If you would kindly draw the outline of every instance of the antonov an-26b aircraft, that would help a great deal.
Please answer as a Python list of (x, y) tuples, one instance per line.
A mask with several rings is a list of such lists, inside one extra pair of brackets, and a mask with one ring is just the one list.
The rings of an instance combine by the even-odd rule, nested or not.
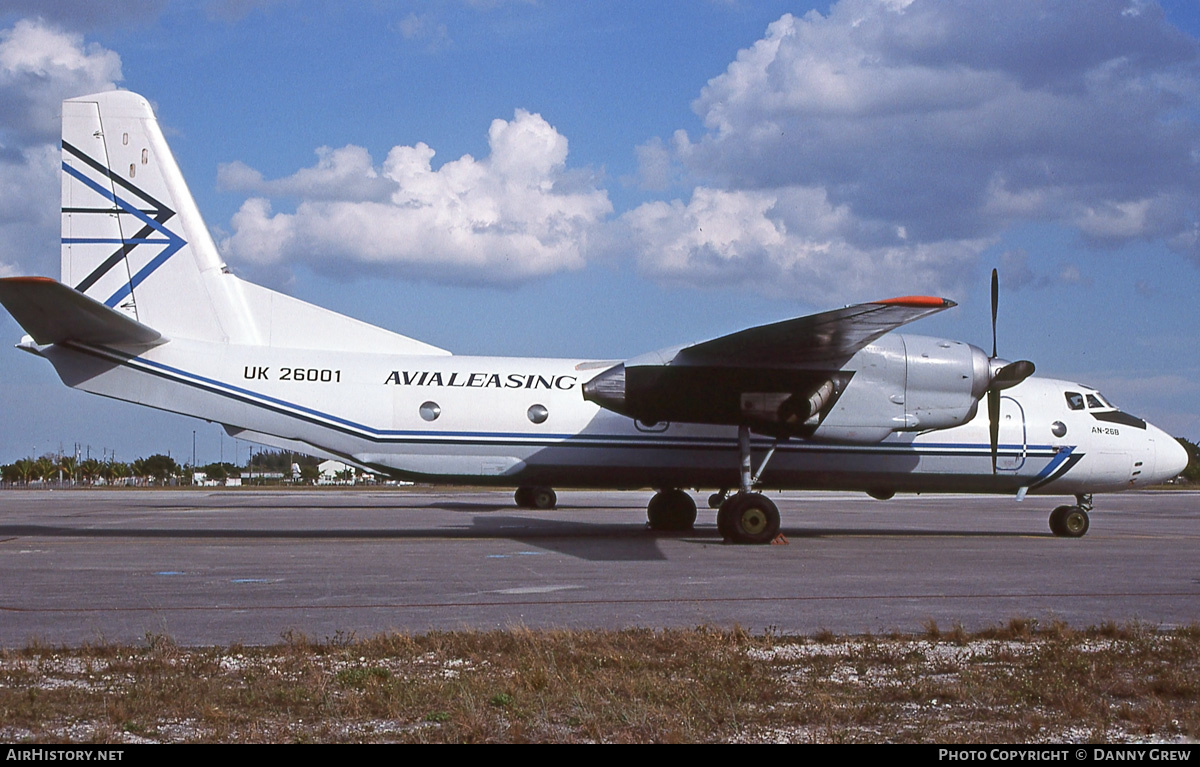
[(996, 358), (994, 274), (992, 355), (965, 342), (893, 333), (904, 324), (955, 305), (942, 298), (905, 296), (818, 313), (619, 361), (460, 356), (241, 280), (226, 269), (146, 100), (125, 90), (70, 99), (63, 103), (61, 279), (19, 277), (0, 280), (0, 300), (27, 332), (18, 347), (49, 360), (68, 387), (221, 423), (233, 436), (277, 447), (333, 458), (402, 479), (515, 487), (518, 506), (553, 508), (555, 487), (656, 488), (647, 510), (650, 529), (690, 530), (697, 507), (685, 488), (712, 488), (720, 534), (733, 543), (768, 543), (780, 532), (779, 510), (760, 489), (827, 489), (864, 491), (882, 500), (898, 492), (1036, 493), (1074, 495), (1075, 502), (1053, 510), (1049, 525), (1055, 535), (1077, 537), (1088, 531), (1092, 494), (1161, 482), (1184, 469), (1187, 454), (1167, 433), (1114, 407), (1096, 390), (1072, 382), (1033, 378), (1033, 363)]

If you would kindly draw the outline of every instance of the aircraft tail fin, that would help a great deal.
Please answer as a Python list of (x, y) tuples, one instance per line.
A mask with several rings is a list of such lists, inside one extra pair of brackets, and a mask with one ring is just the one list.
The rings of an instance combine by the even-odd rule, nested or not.
[(163, 343), (167, 340), (159, 332), (136, 321), (123, 312), (109, 307), (78, 291), (49, 278), (41, 277), (15, 277), (0, 279), (0, 302), (39, 345), (46, 345), (72, 341), (96, 344), (131, 346), (150, 346)]
[[(149, 102), (130, 91), (112, 91), (63, 101), (62, 156), (62, 227), (61, 282), (89, 299), (154, 331), (176, 338), (294, 348), (333, 348), (406, 354), (449, 354), (443, 350), (241, 280), (227, 270), (163, 135)], [(84, 313), (116, 327), (111, 314), (89, 311)]]
[(62, 282), (88, 297), (143, 324), (187, 337), (216, 340), (230, 337), (218, 314), (205, 273), (219, 274), (223, 265), (147, 100), (129, 91), (113, 91), (64, 101), (62, 141)]

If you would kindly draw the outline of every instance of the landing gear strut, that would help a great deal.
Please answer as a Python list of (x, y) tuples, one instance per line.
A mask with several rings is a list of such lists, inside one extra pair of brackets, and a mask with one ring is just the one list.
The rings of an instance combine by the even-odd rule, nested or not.
[(780, 530), (780, 516), (776, 505), (768, 498), (759, 493), (753, 491), (775, 450), (774, 444), (764, 458), (757, 473), (752, 473), (749, 427), (740, 426), (738, 436), (740, 464), (740, 487), (739, 492), (724, 499), (718, 510), (717, 519), (718, 529), (724, 539), (738, 544), (766, 544), (775, 539)]
[(527, 509), (548, 510), (556, 508), (557, 500), (556, 494), (550, 487), (537, 487), (521, 486), (514, 492), (514, 499), (518, 507)]
[(1086, 534), (1090, 526), (1090, 521), (1088, 513), (1092, 508), (1092, 494), (1076, 494), (1077, 505), (1073, 506), (1064, 505), (1056, 508), (1051, 514), (1049, 520), (1049, 527), (1055, 536), (1062, 537), (1079, 538)]
[(688, 493), (679, 489), (666, 489), (654, 494), (647, 508), (648, 526), (653, 530), (664, 531), (686, 531), (692, 529), (697, 515), (696, 504)]

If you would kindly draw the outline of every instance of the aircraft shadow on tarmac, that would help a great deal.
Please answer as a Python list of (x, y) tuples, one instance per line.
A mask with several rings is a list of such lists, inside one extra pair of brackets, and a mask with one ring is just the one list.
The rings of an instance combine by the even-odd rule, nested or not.
[[(445, 501), (447, 502), (429, 503), (423, 504), (420, 508), (428, 508), (454, 512), (484, 513), (512, 511), (514, 506), (510, 503), (498, 503), (455, 501)], [(560, 512), (564, 507), (559, 507)]]
[[(458, 510), (476, 513), (469, 524), (430, 528), (353, 528), (279, 529), (217, 527), (201, 528), (153, 527), (98, 528), (21, 524), (0, 526), (0, 542), (17, 538), (170, 539), (191, 540), (210, 539), (260, 541), (278, 540), (413, 541), (441, 539), (460, 540), (508, 540), (534, 546), (589, 561), (653, 561), (667, 559), (660, 547), (660, 541), (671, 540), (700, 545), (723, 545), (715, 527), (703, 524), (693, 531), (674, 533), (651, 533), (640, 523), (596, 523), (553, 517), (497, 515), (496, 511), (509, 510), (488, 504), (448, 503), (450, 507), (469, 506)], [(947, 530), (943, 529), (833, 528), (810, 528), (796, 527), (782, 530), (788, 539), (795, 540), (865, 537), (918, 538), (1004, 538), (1053, 537), (1049, 532)], [(736, 547), (747, 552), (780, 547)]]

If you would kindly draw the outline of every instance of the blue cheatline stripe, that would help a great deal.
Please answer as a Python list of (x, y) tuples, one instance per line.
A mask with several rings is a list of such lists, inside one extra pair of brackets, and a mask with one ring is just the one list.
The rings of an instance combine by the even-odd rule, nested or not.
[[(139, 371), (282, 414), (378, 443), (401, 443), (458, 445), (484, 442), (493, 445), (596, 447), (617, 445), (630, 448), (656, 448), (732, 450), (736, 446), (736, 438), (679, 437), (659, 437), (642, 434), (620, 435), (588, 435), (573, 433), (538, 434), (503, 432), (447, 432), (404, 430), (382, 430), (160, 363), (98, 347), (68, 344), (79, 351), (109, 360)], [(822, 453), (890, 455), (906, 454), (979, 457), (990, 457), (990, 445), (943, 443), (859, 446), (825, 445), (806, 443), (781, 443), (778, 449), (793, 453), (816, 452)], [(1049, 481), (1051, 472), (1075, 449), (1071, 446), (1064, 451), (1052, 446), (1035, 445), (1026, 448), (1028, 456), (1038, 458), (1052, 457), (1050, 465), (1041, 472), (1035, 485)], [(771, 442), (755, 439), (755, 448), (762, 449)], [(1020, 445), (1002, 446), (1019, 451)]]
[(164, 239), (132, 238), (125, 239), (116, 238), (62, 238), (62, 243), (67, 244), (168, 244), (172, 241)]
[(111, 200), (124, 211), (137, 218), (150, 227), (166, 236), (167, 240), (167, 247), (140, 270), (125, 284), (103, 303), (111, 308), (115, 306), (172, 256), (187, 244), (184, 239), (149, 216), (143, 213), (133, 204), (116, 195), (110, 190), (89, 178), (77, 169), (63, 162), (62, 167), (65, 172), (107, 199)]
[(1071, 454), (1075, 448), (1071, 446), (1059, 452), (1035, 478), (1032, 486), (1035, 486), (1049, 477)]
[(1048, 484), (1064, 476), (1083, 458), (1085, 454), (1075, 452), (1077, 446), (1066, 447), (1057, 457), (1055, 457), (1050, 463), (1035, 479), (1030, 485), (1030, 489), (1036, 489)]

